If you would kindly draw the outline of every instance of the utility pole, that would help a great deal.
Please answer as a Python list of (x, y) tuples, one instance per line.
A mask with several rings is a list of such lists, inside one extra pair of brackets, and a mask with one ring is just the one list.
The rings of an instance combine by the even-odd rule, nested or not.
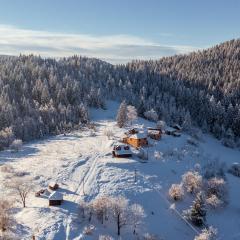
[(85, 177), (84, 175), (82, 183), (83, 185), (83, 194), (85, 197), (85, 192), (84, 188), (85, 182)]
[(137, 171), (135, 167), (134, 174), (134, 182), (138, 181), (137, 180)]

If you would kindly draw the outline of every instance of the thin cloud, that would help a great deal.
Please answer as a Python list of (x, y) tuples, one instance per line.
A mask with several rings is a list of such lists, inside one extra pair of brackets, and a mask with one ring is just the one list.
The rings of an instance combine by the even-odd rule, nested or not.
[(75, 54), (98, 58), (115, 63), (124, 63), (134, 59), (156, 59), (164, 56), (168, 56), (180, 53), (187, 53), (196, 50), (196, 48), (189, 46), (170, 46), (162, 45), (152, 41), (134, 36), (126, 35), (96, 36), (81, 34), (68, 34), (64, 33), (43, 31), (29, 30), (7, 25), (0, 25), (0, 54), (15, 55), (32, 53), (46, 57), (57, 57), (70, 56)]

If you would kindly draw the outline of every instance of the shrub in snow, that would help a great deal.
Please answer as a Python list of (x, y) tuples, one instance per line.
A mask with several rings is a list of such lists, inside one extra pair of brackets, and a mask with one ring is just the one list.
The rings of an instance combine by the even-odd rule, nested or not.
[(95, 131), (91, 130), (90, 131), (89, 136), (91, 137), (95, 137), (96, 135)]
[(227, 203), (228, 195), (228, 191), (227, 187), (226, 182), (223, 178), (219, 178), (216, 177), (212, 178), (207, 181), (206, 194), (208, 198), (211, 197), (215, 198), (212, 196), (215, 195), (218, 199), (224, 203)]
[(192, 136), (190, 137), (196, 141), (198, 141), (202, 140), (203, 137), (202, 132), (199, 128), (192, 128), (190, 132), (188, 133)]
[(105, 129), (104, 131), (104, 135), (107, 136), (108, 139), (111, 139), (113, 136), (114, 135), (112, 130), (110, 129)]
[(220, 200), (215, 194), (212, 194), (207, 197), (206, 198), (206, 203), (210, 208), (214, 208), (215, 209), (222, 205), (223, 203), (224, 202)]
[(203, 229), (201, 233), (193, 239), (196, 240), (216, 240), (217, 234), (217, 230), (210, 226), (208, 229)]
[(95, 226), (91, 225), (87, 226), (85, 226), (83, 232), (85, 235), (92, 235), (95, 229)]
[(202, 183), (202, 177), (198, 172), (194, 171), (187, 171), (182, 177), (182, 181), (183, 185), (187, 192), (191, 193), (195, 193), (199, 191), (201, 189)]
[(114, 238), (109, 235), (100, 235), (98, 240), (114, 240)]
[(235, 176), (240, 177), (240, 164), (238, 163), (234, 163), (230, 168), (228, 171), (230, 173), (234, 175)]
[(20, 172), (15, 172), (14, 175), (16, 177), (23, 177), (26, 176), (31, 174), (28, 172), (22, 171), (18, 171)]
[(156, 122), (158, 119), (158, 115), (155, 110), (151, 109), (151, 110), (144, 112), (144, 117), (149, 120), (152, 121)]
[(11, 127), (8, 127), (0, 131), (0, 150), (2, 150), (6, 147), (11, 146), (9, 145), (13, 142), (14, 138), (14, 134), (13, 131)]
[(144, 160), (148, 160), (148, 154), (146, 150), (145, 152), (145, 150), (141, 148), (138, 153), (137, 155), (140, 159)]
[(225, 170), (226, 168), (225, 163), (222, 163), (217, 159), (213, 160), (212, 160), (207, 164), (203, 167), (203, 172), (204, 178), (208, 178), (207, 179), (214, 177), (220, 177), (225, 178)]
[(183, 212), (183, 216), (188, 220), (192, 222), (193, 224), (197, 226), (203, 226), (201, 225), (205, 224), (206, 218), (206, 213), (205, 204), (203, 196), (202, 192), (198, 193), (194, 201), (192, 207), (191, 205), (190, 209)]
[(184, 117), (183, 123), (182, 126), (184, 131), (190, 131), (192, 128), (192, 123), (191, 116), (189, 112), (190, 111), (187, 111)]
[(163, 153), (159, 151), (154, 151), (154, 156), (156, 160), (161, 160), (163, 156)]
[(229, 128), (226, 132), (224, 137), (222, 141), (223, 145), (230, 148), (234, 148), (236, 146), (235, 139), (233, 131)]
[(201, 168), (201, 165), (198, 163), (197, 162), (194, 166), (194, 170), (198, 172), (200, 172)]
[(19, 151), (21, 148), (23, 143), (21, 139), (15, 139), (10, 146), (10, 148), (14, 151)]
[(6, 173), (14, 173), (14, 169), (11, 165), (7, 164), (3, 165), (1, 167), (1, 172)]
[(91, 122), (88, 124), (87, 123), (87, 127), (95, 132), (96, 132), (96, 127), (95, 123)]
[(171, 199), (176, 200), (174, 201), (180, 200), (182, 199), (184, 195), (184, 191), (182, 185), (180, 184), (172, 184), (172, 185), (169, 190), (169, 192), (168, 192)]
[(194, 146), (198, 146), (198, 143), (194, 138), (190, 137), (187, 139), (187, 143)]
[(158, 129), (165, 130), (166, 126), (166, 125), (165, 121), (160, 120), (158, 121), (157, 122), (156, 126)]
[(158, 237), (156, 235), (148, 233), (146, 233), (145, 235), (144, 233), (143, 240), (158, 240)]
[[(11, 212), (12, 204), (9, 200), (5, 199), (0, 199), (0, 232), (4, 232), (10, 230), (13, 218)], [(1, 240), (1, 236), (0, 234), (0, 238)], [(5, 239), (4, 237), (3, 239)]]

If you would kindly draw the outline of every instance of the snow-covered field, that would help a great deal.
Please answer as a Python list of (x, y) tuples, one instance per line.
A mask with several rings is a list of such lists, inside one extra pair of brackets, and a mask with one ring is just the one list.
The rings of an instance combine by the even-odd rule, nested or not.
[[(33, 191), (29, 196), (26, 208), (22, 208), (20, 204), (15, 207), (15, 217), (18, 224), (16, 230), (21, 239), (28, 239), (34, 234), (37, 239), (58, 240), (69, 239), (98, 239), (99, 234), (109, 234), (117, 239), (116, 230), (113, 223), (108, 226), (103, 226), (96, 222), (92, 223), (97, 227), (91, 236), (83, 236), (83, 229), (86, 225), (78, 220), (78, 204), (80, 200), (89, 201), (99, 196), (114, 196), (123, 195), (130, 200), (130, 203), (138, 203), (143, 206), (146, 214), (141, 232), (142, 234), (147, 232), (158, 235), (160, 239), (180, 240), (178, 239), (193, 240), (199, 228), (193, 228), (184, 221), (179, 214), (190, 206), (192, 200), (191, 196), (186, 196), (183, 201), (176, 203), (174, 210), (171, 206), (172, 202), (168, 198), (168, 190), (172, 183), (180, 183), (182, 174), (191, 169), (198, 163), (203, 166), (209, 161), (218, 158), (220, 162), (225, 162), (228, 168), (233, 162), (240, 162), (240, 151), (224, 147), (218, 141), (207, 135), (203, 136), (196, 147), (187, 142), (189, 136), (184, 134), (180, 137), (175, 137), (164, 135), (160, 141), (152, 141), (152, 145), (148, 149), (149, 161), (142, 164), (136, 156), (130, 159), (112, 158), (111, 154), (112, 148), (124, 131), (116, 126), (115, 118), (118, 104), (110, 101), (107, 110), (92, 110), (91, 114), (97, 128), (95, 133), (91, 130), (73, 132), (65, 136), (61, 135), (43, 140), (34, 142), (24, 145), (20, 151), (15, 153), (6, 151), (0, 153), (0, 164), (10, 164), (16, 171), (25, 172), (25, 178), (31, 178), (36, 190), (46, 187), (50, 181), (55, 181), (60, 184), (60, 190), (64, 195), (64, 203), (58, 207), (49, 207), (47, 198), (36, 198)], [(210, 210), (207, 214), (207, 223), (218, 229), (218, 239), (232, 240), (240, 239), (240, 179), (226, 173), (229, 189), (229, 203), (225, 208), (218, 210)], [(122, 233), (122, 239), (134, 239), (131, 230), (127, 226)], [(140, 127), (153, 125), (154, 124), (140, 118), (134, 125)], [(114, 136), (110, 141), (104, 134), (105, 128), (111, 128), (114, 132)], [(163, 158), (155, 160), (154, 151), (159, 151), (163, 153)], [(0, 194), (5, 197), (8, 193), (1, 183), (0, 188)], [(5, 173), (0, 172), (0, 180), (3, 184), (7, 177)], [(137, 182), (134, 181), (135, 169), (137, 173)], [(85, 185), (83, 190), (83, 178)]]

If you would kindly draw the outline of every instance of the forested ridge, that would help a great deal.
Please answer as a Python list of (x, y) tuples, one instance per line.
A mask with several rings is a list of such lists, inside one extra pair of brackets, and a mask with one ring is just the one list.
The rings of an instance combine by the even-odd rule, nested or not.
[(33, 56), (8, 57), (4, 56), (0, 57), (0, 144), (1, 148), (7, 147), (15, 137), (26, 141), (50, 134), (57, 134), (89, 122), (88, 107), (104, 107), (104, 102), (108, 99), (121, 100), (126, 99), (128, 103), (136, 106), (140, 115), (152, 109), (157, 112), (159, 119), (163, 119), (169, 124), (176, 122), (182, 124), (187, 121), (200, 127), (204, 130), (212, 133), (219, 139), (227, 138), (236, 142), (240, 136), (240, 40), (232, 40), (209, 49), (189, 54), (163, 58), (159, 60), (139, 61), (137, 60), (127, 64), (114, 66), (100, 60), (75, 56), (58, 60)]

